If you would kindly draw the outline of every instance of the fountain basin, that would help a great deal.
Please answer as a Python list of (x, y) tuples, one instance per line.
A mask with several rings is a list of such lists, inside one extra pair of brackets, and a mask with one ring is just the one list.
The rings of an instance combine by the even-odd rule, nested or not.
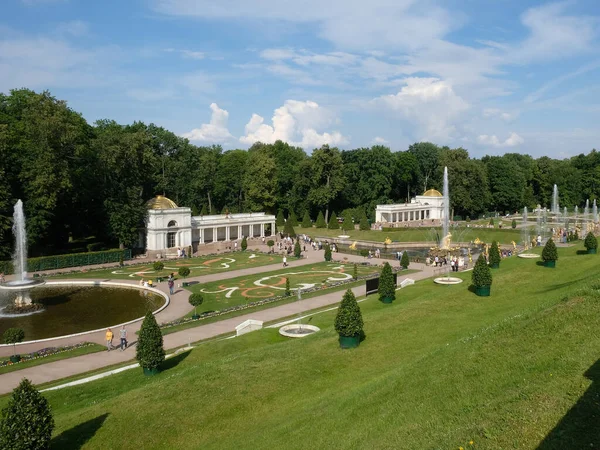
[(284, 336), (294, 338), (298, 338), (305, 337), (320, 331), (320, 328), (312, 325), (293, 324), (283, 326), (279, 329), (279, 333)]
[(464, 280), (460, 278), (454, 277), (439, 277), (434, 279), (434, 283), (438, 284), (447, 285), (454, 285), (462, 283)]
[(521, 253), (517, 255), (519, 258), (530, 259), (539, 258), (540, 256), (541, 255), (530, 253)]
[(41, 286), (47, 283), (42, 279), (27, 279), (23, 280), (19, 280), (11, 281), (4, 283), (0, 284), (0, 289), (15, 291), (20, 291), (27, 290)]

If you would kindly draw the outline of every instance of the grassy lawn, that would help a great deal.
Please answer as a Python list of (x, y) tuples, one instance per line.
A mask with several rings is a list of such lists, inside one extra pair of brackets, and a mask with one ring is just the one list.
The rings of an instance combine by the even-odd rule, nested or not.
[(6, 373), (15, 371), (56, 361), (84, 355), (101, 351), (105, 351), (107, 347), (96, 344), (70, 350), (40, 358), (6, 366), (0, 367), (0, 375)]
[[(202, 293), (204, 297), (204, 302), (201, 307), (197, 307), (198, 313), (219, 310), (238, 305), (285, 294), (286, 278), (290, 280), (290, 289), (294, 298), (298, 288), (305, 289), (322, 286), (323, 290), (318, 290), (317, 295), (324, 293), (326, 288), (338, 282), (352, 279), (354, 264), (329, 263), (325, 262), (296, 267), (292, 266), (275, 271), (204, 283), (191, 285), (188, 289), (195, 293)], [(375, 266), (364, 266), (359, 264), (357, 268), (358, 276), (376, 274), (380, 269)]]
[[(335, 230), (311, 228), (295, 228), (297, 234), (306, 234), (312, 237), (334, 238), (340, 235), (349, 235), (351, 240), (370, 241), (382, 244), (388, 236), (393, 242), (433, 242), (439, 239), (435, 236), (442, 234), (441, 228), (433, 228), (424, 227), (420, 228), (412, 228), (400, 229), (392, 231), (363, 231), (357, 230), (346, 232), (342, 230)], [(496, 228), (492, 229), (460, 226), (450, 230), (453, 235), (452, 242), (468, 242), (476, 240), (478, 238), (482, 241), (490, 243), (494, 240), (506, 245), (510, 244), (513, 240), (518, 243), (521, 239), (521, 230), (505, 229), (507, 228), (500, 229)]]
[(112, 279), (132, 279), (165, 277), (174, 272), (176, 276), (180, 267), (190, 267), (190, 277), (219, 273), (224, 273), (230, 271), (273, 264), (281, 263), (282, 259), (280, 255), (269, 255), (247, 251), (203, 257), (175, 260), (164, 260), (164, 269), (158, 272), (154, 270), (152, 264), (128, 266), (106, 269), (88, 270), (80, 272), (57, 275), (51, 278), (89, 278)]
[(403, 289), (394, 305), (382, 305), (372, 297), (361, 304), (367, 338), (357, 350), (340, 351), (332, 325), (334, 311), (315, 316), (312, 322), (323, 330), (314, 336), (298, 340), (286, 340), (270, 328), (238, 338), (205, 344), (166, 363), (162, 374), (145, 378), (138, 369), (74, 388), (46, 393), (54, 412), (57, 426), (52, 448), (122, 448), (218, 448), (321, 448), (496, 449), (511, 448), (566, 449), (597, 448), (600, 443), (598, 428), (600, 309), (595, 255), (576, 255), (577, 248), (560, 248), (557, 269), (540, 268), (535, 261), (512, 258), (495, 270), (491, 298), (480, 298), (467, 291), (468, 283), (450, 287), (433, 285), (429, 279)]

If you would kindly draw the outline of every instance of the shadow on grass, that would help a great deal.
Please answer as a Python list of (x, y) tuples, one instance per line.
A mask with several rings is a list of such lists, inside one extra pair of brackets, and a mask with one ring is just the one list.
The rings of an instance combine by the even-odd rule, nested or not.
[(558, 423), (539, 445), (536, 450), (552, 450), (573, 449), (596, 448), (600, 447), (600, 435), (599, 431), (600, 423), (600, 359), (586, 371), (585, 376), (592, 380), (592, 384), (576, 403)]
[(475, 293), (475, 287), (472, 283), (470, 286), (469, 284), (468, 290), (469, 292), (474, 293)]
[(160, 368), (161, 372), (166, 371), (175, 367), (189, 356), (191, 350), (188, 350), (170, 358), (166, 360), (161, 364)]
[(586, 281), (586, 280), (591, 277), (584, 277), (586, 278), (581, 278), (567, 282), (555, 284), (549, 286), (545, 289), (538, 291), (544, 293), (564, 288), (575, 285), (579, 285), (582, 286)]
[(108, 416), (108, 412), (95, 418), (91, 419), (63, 432), (51, 440), (51, 449), (70, 450), (74, 450), (81, 449), (96, 433), (101, 427)]
[(588, 254), (587, 250), (577, 250), (576, 253), (578, 255), (586, 255)]

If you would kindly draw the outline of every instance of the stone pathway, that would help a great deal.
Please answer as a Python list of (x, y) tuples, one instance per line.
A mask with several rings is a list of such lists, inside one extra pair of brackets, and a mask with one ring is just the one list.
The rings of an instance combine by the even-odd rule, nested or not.
[[(187, 329), (164, 336), (164, 346), (167, 350), (187, 345), (191, 343), (234, 332), (236, 326), (248, 319), (253, 319), (267, 322), (276, 320), (335, 304), (341, 301), (342, 293), (338, 291), (307, 299), (254, 312), (232, 318)], [(125, 351), (114, 350), (110, 352), (101, 352), (67, 359), (0, 375), (0, 395), (9, 392), (25, 377), (35, 384), (45, 383), (132, 360), (135, 356), (135, 349), (133, 345)], [(171, 298), (172, 304), (156, 316), (159, 323), (175, 319), (184, 315), (192, 309), (187, 300), (190, 293), (186, 290), (180, 289)], [(205, 282), (281, 269), (281, 265), (277, 264), (208, 275), (188, 279), (192, 281)], [(419, 280), (434, 276), (434, 268), (417, 263), (411, 263), (411, 269), (416, 269), (420, 272), (403, 275), (399, 274), (398, 285), (405, 278)], [(62, 339), (46, 346), (80, 342), (83, 340), (104, 344), (104, 331), (80, 337)], [(291, 262), (290, 267), (300, 266), (323, 261), (323, 252), (310, 250), (306, 259)], [(340, 260), (347, 258), (348, 263), (365, 261), (364, 257), (342, 254), (334, 254), (334, 260)], [(41, 344), (25, 344), (18, 349), (24, 353), (38, 350)], [(141, 322), (128, 326), (129, 335), (134, 337), (141, 324)], [(365, 296), (365, 285), (352, 289), (356, 296)], [(166, 283), (162, 283), (158, 288), (167, 291)], [(11, 349), (5, 347), (0, 350), (9, 350), (8, 355)], [(385, 260), (370, 260), (374, 263)]]

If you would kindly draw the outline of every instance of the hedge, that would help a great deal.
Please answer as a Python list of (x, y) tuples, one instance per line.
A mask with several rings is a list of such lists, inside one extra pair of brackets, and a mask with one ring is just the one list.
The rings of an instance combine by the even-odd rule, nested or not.
[[(53, 270), (71, 267), (74, 267), (119, 262), (122, 254), (124, 260), (130, 260), (132, 256), (130, 249), (122, 250), (118, 249), (104, 251), (79, 253), (33, 258), (28, 258), (27, 264), (28, 272), (35, 272), (47, 270)], [(0, 261), (0, 272), (7, 274), (13, 274), (13, 269), (12, 261)]]

